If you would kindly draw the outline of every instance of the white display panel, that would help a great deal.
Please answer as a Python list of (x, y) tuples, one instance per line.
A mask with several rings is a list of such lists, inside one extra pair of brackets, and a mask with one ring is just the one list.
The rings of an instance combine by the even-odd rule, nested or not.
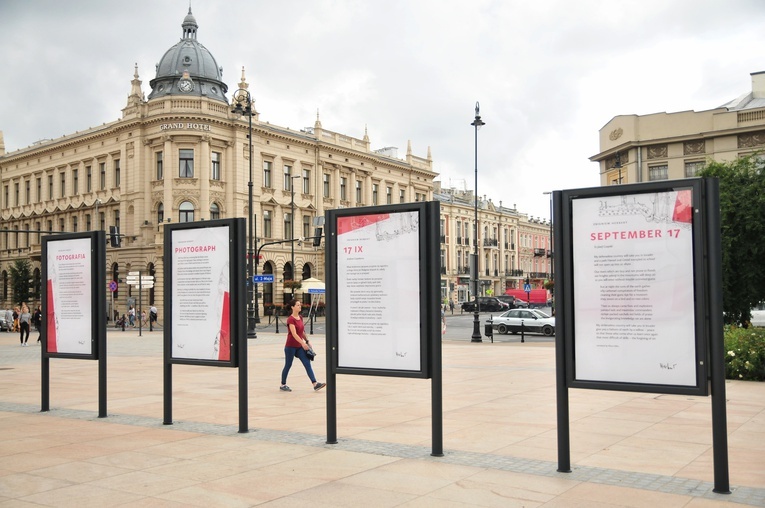
[(92, 268), (93, 258), (91, 238), (67, 239), (47, 242), (47, 300), (45, 309), (47, 324), (47, 352), (63, 354), (92, 354), (93, 335)]
[(171, 353), (173, 358), (182, 359), (231, 361), (230, 266), (229, 226), (218, 227), (182, 229), (172, 231), (172, 346)]
[(575, 379), (580, 380), (687, 386), (696, 386), (696, 345), (692, 222), (694, 214), (692, 192), (688, 190), (576, 199), (572, 202), (572, 229), (575, 332)]
[(342, 217), (337, 218), (337, 273), (338, 367), (421, 371), (420, 260), (420, 221), (418, 211), (399, 212)]

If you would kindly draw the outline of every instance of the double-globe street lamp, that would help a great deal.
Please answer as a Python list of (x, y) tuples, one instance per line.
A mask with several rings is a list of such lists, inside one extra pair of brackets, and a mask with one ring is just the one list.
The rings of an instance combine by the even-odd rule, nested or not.
[(479, 274), (478, 221), (478, 194), (477, 190), (478, 178), (478, 150), (477, 146), (478, 134), (478, 130), (486, 123), (481, 120), (479, 105), (476, 101), (475, 110), (475, 117), (471, 125), (473, 125), (475, 130), (475, 183), (474, 206), (475, 213), (474, 224), (474, 245), (473, 264), (472, 268), (473, 274), (474, 313), (473, 332), (471, 338), (471, 342), (482, 342), (480, 327), (478, 296)]
[(234, 95), (234, 106), (231, 112), (240, 116), (247, 115), (248, 119), (249, 174), (248, 188), (249, 232), (247, 263), (248, 285), (247, 306), (247, 334), (248, 338), (257, 338), (255, 327), (259, 320), (258, 313), (257, 293), (254, 289), (253, 275), (255, 274), (253, 266), (255, 234), (254, 225), (253, 194), (253, 169), (252, 146), (253, 142), (252, 135), (252, 117), (255, 112), (251, 95), (249, 91), (243, 88), (239, 88)]

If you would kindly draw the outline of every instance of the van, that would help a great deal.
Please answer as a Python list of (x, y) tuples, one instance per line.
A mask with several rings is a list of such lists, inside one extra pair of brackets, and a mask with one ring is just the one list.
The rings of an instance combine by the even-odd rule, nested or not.
[(551, 302), (549, 291), (545, 289), (532, 289), (528, 294), (521, 289), (507, 289), (505, 292), (506, 295), (514, 296), (515, 298), (528, 303), (531, 308), (550, 306)]

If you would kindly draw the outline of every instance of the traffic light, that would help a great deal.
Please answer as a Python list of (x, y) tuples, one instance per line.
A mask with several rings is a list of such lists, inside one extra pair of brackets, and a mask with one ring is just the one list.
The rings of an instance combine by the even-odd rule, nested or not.
[(114, 226), (110, 226), (109, 229), (110, 241), (110, 245), (113, 247), (120, 247), (119, 227)]

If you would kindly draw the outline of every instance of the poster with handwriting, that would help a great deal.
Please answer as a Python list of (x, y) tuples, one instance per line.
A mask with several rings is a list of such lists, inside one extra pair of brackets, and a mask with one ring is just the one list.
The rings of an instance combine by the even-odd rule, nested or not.
[(419, 242), (420, 228), (418, 211), (339, 217), (337, 223), (338, 295), (338, 366), (345, 367), (419, 371), (421, 367), (420, 336), (420, 301)]
[(677, 191), (576, 199), (572, 200), (576, 379), (583, 380), (694, 386), (696, 382), (692, 221), (694, 215), (691, 189)]
[(47, 352), (52, 353), (77, 354), (92, 354), (93, 323), (92, 280), (92, 257), (91, 238), (80, 238), (66, 240), (50, 241), (47, 245), (47, 299), (45, 307), (45, 318), (47, 322)]
[(172, 358), (184, 359), (231, 361), (229, 258), (229, 227), (218, 227), (174, 230), (172, 234)]

